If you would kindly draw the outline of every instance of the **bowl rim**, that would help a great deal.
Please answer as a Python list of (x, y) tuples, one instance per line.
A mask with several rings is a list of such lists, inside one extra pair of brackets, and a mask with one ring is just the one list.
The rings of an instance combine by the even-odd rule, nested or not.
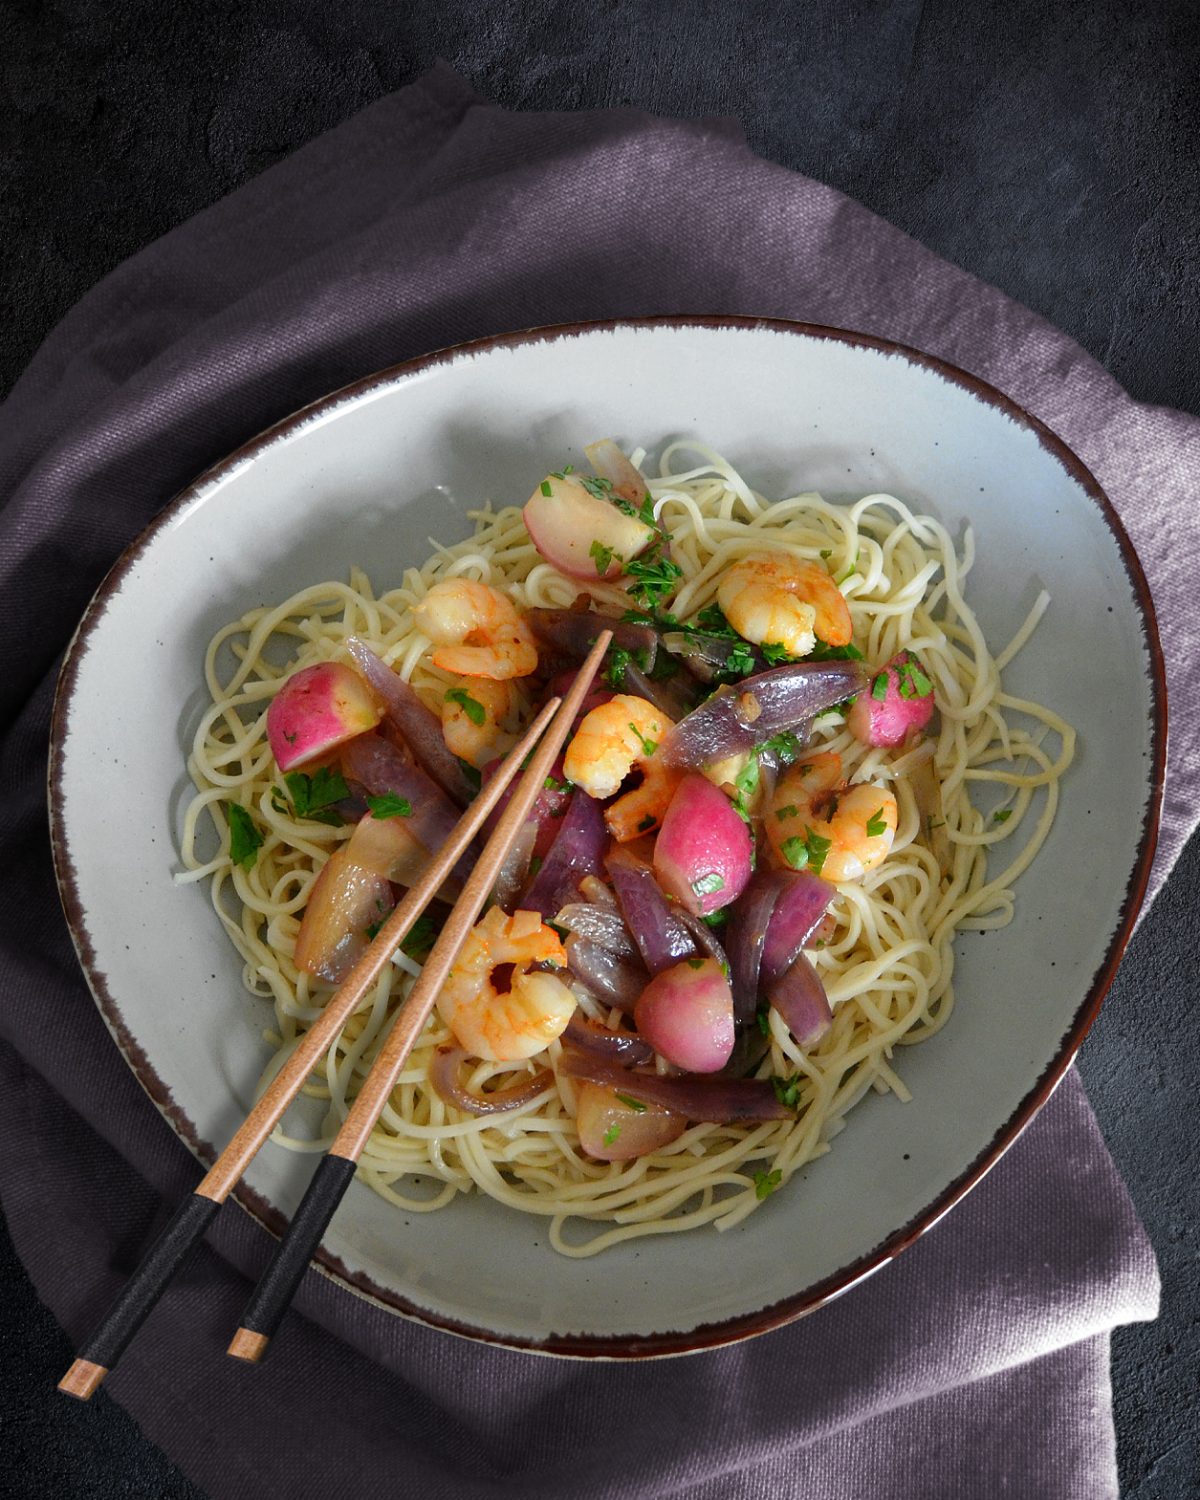
[[(313, 1266), (345, 1289), (389, 1311), (434, 1328), (487, 1344), (555, 1356), (620, 1360), (670, 1356), (720, 1347), (778, 1328), (820, 1308), (887, 1264), (933, 1226), (973, 1188), (1018, 1138), (1060, 1083), (1095, 1019), (1131, 937), (1146, 890), (1155, 851), (1164, 788), (1167, 727), (1167, 684), (1155, 610), (1142, 565), (1112, 502), (1087, 466), (1049, 426), (988, 382), (943, 359), (889, 338), (824, 325), (771, 317), (669, 314), (546, 325), (491, 335), (433, 350), (360, 377), (290, 413), (205, 469), (170, 500), (120, 554), (93, 595), (68, 646), (59, 675), (52, 715), (48, 776), (51, 843), (56, 877), (67, 924), (87, 981), (104, 1020), (139, 1083), (178, 1136), (206, 1168), (219, 1154), (182, 1110), (127, 1025), (96, 958), (68, 844), (62, 801), (63, 760), (74, 691), (90, 638), (131, 566), (180, 513), (234, 470), (323, 415), (374, 390), (473, 355), (597, 333), (665, 329), (772, 331), (889, 354), (938, 375), (1027, 428), (1094, 502), (1116, 543), (1139, 610), (1150, 665), (1151, 711), (1150, 781), (1138, 849), (1114, 932), (1058, 1050), (988, 1144), (937, 1197), (875, 1247), (812, 1285), (752, 1312), (690, 1328), (643, 1335), (551, 1334), (543, 1338), (498, 1333), (425, 1308), (349, 1267), (322, 1245)], [(284, 1214), (243, 1181), (230, 1194), (242, 1209), (278, 1239), (288, 1224)]]

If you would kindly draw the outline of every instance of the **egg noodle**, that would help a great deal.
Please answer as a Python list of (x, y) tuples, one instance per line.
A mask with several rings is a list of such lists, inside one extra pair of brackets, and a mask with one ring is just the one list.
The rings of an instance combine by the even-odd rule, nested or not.
[[(573, 1116), (574, 1084), (559, 1075), (538, 1097), (512, 1113), (470, 1118), (442, 1100), (429, 1081), (434, 1049), (454, 1040), (435, 1010), (361, 1158), (359, 1173), (381, 1196), (409, 1211), (439, 1210), (476, 1188), (515, 1209), (546, 1217), (555, 1249), (580, 1257), (633, 1237), (739, 1223), (804, 1165), (825, 1153), (849, 1109), (870, 1090), (908, 1100), (896, 1047), (928, 1040), (952, 1015), (955, 932), (1002, 927), (1013, 918), (1013, 883), (1038, 852), (1055, 816), (1059, 779), (1072, 759), (1075, 732), (1052, 711), (1004, 692), (1001, 672), (1028, 638), (1049, 601), (1042, 593), (1009, 648), (994, 658), (962, 593), (975, 551), (969, 528), (958, 552), (945, 526), (883, 493), (836, 505), (811, 492), (773, 503), (758, 494), (717, 453), (692, 442), (667, 447), (649, 489), (683, 576), (669, 610), (686, 619), (714, 600), (720, 575), (735, 559), (767, 548), (826, 564), (848, 601), (857, 647), (872, 664), (909, 647), (934, 685), (940, 724), (935, 738), (908, 752), (867, 746), (852, 738), (840, 709), (818, 716), (809, 742), (841, 755), (848, 780), (887, 784), (898, 798), (899, 824), (890, 856), (857, 882), (840, 885), (830, 908), (837, 926), (826, 945), (811, 952), (833, 1010), (833, 1024), (815, 1048), (801, 1050), (774, 1009), (759, 1077), (795, 1078), (796, 1118), (748, 1125), (697, 1124), (650, 1154), (624, 1163), (595, 1162), (581, 1152)], [(266, 1084), (318, 1015), (332, 988), (295, 969), (291, 955), (308, 895), (325, 859), (353, 830), (295, 817), (267, 742), (265, 709), (284, 678), (298, 668), (344, 655), (346, 637), (360, 636), (436, 709), (451, 678), (435, 669), (410, 611), (435, 582), (460, 575), (490, 583), (526, 606), (565, 607), (584, 589), (600, 609), (618, 615), (630, 601), (615, 585), (574, 583), (539, 557), (516, 506), (471, 512), (475, 532), (377, 595), (364, 572), (303, 589), (280, 604), (251, 611), (216, 633), (204, 667), (211, 702), (196, 733), (188, 768), (197, 788), (183, 821), (181, 882), (208, 879), (213, 906), (243, 960), (245, 987), (274, 1006)], [(293, 1151), (322, 1152), (333, 1139), (418, 968), (401, 952), (368, 994), (304, 1090), (327, 1105), (320, 1135), (303, 1140), (278, 1127), (272, 1139)], [(463, 1081), (474, 1091), (518, 1083), (560, 1058), (559, 1042), (528, 1062), (471, 1062)], [(247, 808), (264, 840), (251, 869), (232, 863), (226, 804)], [(908, 774), (932, 752), (942, 803), (940, 820), (920, 811)], [(617, 1014), (580, 992), (586, 1014), (615, 1025)], [(934, 852), (935, 823), (943, 820), (941, 866)]]

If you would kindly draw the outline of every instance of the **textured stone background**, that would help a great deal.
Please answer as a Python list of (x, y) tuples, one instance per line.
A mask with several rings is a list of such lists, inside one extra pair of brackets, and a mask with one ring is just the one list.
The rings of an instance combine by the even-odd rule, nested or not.
[[(670, 115), (736, 115), (759, 154), (829, 182), (1069, 331), (1138, 398), (1200, 412), (1200, 4), (1195, 0), (1007, 0), (756, 0), (738, 5), (717, 0), (337, 0), (195, 0), (185, 7), (156, 0), (0, 0), (0, 389), (7, 390), (50, 327), (107, 271), (164, 231), (443, 56), (482, 92), (511, 109), (577, 109), (627, 103)], [(1200, 1355), (1197, 1195), (1200, 1178), (1200, 1048), (1195, 971), (1200, 944), (1200, 839), (1196, 839), (1134, 942), (1079, 1064), (1102, 1127), (1157, 1248), (1165, 1284), (1161, 1320), (1119, 1332), (1114, 1341), (1114, 1383), (1123, 1497), (1144, 1500), (1200, 1495), (1196, 1378)], [(122, 1496), (204, 1499), (103, 1392), (86, 1408), (57, 1397), (53, 1387), (71, 1352), (0, 1234), (0, 1436), (4, 1493), (70, 1500)]]

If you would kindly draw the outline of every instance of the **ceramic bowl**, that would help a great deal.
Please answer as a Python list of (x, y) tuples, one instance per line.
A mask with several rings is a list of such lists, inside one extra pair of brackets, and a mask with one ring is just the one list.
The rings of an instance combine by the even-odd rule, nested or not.
[[(531, 331), (437, 353), (367, 378), (290, 417), (209, 471), (170, 504), (118, 562), (91, 604), (62, 674), (52, 759), (54, 836), (62, 896), (90, 985), (117, 1044), (170, 1125), (207, 1165), (247, 1111), (265, 1059), (265, 1008), (242, 990), (239, 965), (200, 886), (174, 886), (187, 743), (203, 706), (203, 649), (219, 624), (305, 585), (365, 564), (378, 588), (429, 553), (428, 537), (455, 541), (469, 530), (464, 511), (485, 500), (523, 502), (538, 474), (604, 434), (657, 451), (673, 437), (694, 436), (721, 450), (762, 493), (780, 496), (811, 488), (841, 499), (887, 490), (977, 536), (968, 595), (993, 646), (1008, 641), (1043, 585), (1053, 595), (1049, 613), (1006, 677), (1011, 691), (1048, 703), (1078, 727), (1079, 749), (1050, 839), (1018, 885), (1017, 918), (1006, 930), (958, 941), (954, 1017), (941, 1034), (898, 1059), (913, 1102), (871, 1096), (852, 1112), (833, 1149), (736, 1230), (650, 1237), (581, 1261), (551, 1251), (543, 1222), (475, 1196), (434, 1214), (404, 1214), (356, 1182), (330, 1228), (318, 1264), (348, 1288), (402, 1314), (469, 1336), (563, 1355), (633, 1357), (703, 1348), (760, 1332), (815, 1308), (897, 1254), (975, 1184), (1051, 1094), (1095, 1015), (1132, 927), (1152, 856), (1165, 742), (1162, 667), (1148, 589), (1132, 548), (1096, 481), (1058, 438), (995, 390), (939, 361), (868, 337), (783, 322), (671, 319)], [(296, 1207), (314, 1162), (268, 1144), (248, 1170), (237, 1201), (276, 1233)], [(138, 788), (139, 818), (128, 820), (128, 787)]]

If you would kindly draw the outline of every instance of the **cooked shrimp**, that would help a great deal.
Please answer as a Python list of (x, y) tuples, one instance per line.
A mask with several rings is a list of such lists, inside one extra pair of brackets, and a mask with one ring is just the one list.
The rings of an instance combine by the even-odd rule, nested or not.
[(892, 847), (898, 820), (897, 802), (891, 793), (870, 783), (845, 784), (840, 759), (836, 753), (826, 752), (811, 755), (785, 773), (777, 785), (766, 821), (767, 837), (781, 863), (793, 867), (805, 864), (832, 883), (856, 880), (881, 863)]
[(443, 739), (452, 753), (478, 769), (506, 753), (516, 743), (520, 729), (520, 697), (511, 682), (478, 677), (461, 679), (445, 693), (441, 711)]
[(620, 694), (584, 715), (564, 756), (564, 775), (591, 796), (602, 799), (613, 795), (633, 770), (642, 771), (642, 783), (612, 804), (605, 812), (605, 822), (617, 842), (626, 842), (659, 826), (682, 773), (653, 759), (673, 720), (639, 696)]
[[(437, 999), (438, 1014), (470, 1054), (491, 1061), (511, 1061), (533, 1056), (562, 1034), (578, 1003), (565, 981), (545, 972), (527, 972), (532, 964), (551, 964), (566, 969), (566, 953), (557, 935), (534, 913), (519, 911), (510, 917), (494, 906), (470, 933)], [(502, 966), (512, 966), (507, 989), (498, 989), (494, 972)]]
[(538, 657), (532, 633), (510, 599), (492, 587), (466, 578), (454, 578), (435, 584), (413, 611), (414, 621), (436, 646), (432, 659), (435, 667), (464, 676), (500, 680), (526, 676), (537, 669)]
[(723, 573), (718, 589), (718, 601), (729, 622), (746, 639), (755, 644), (781, 645), (791, 656), (805, 656), (813, 650), (817, 638), (829, 645), (842, 646), (851, 642), (852, 624), (846, 600), (827, 570), (821, 565), (779, 553), (757, 553), (741, 558)]

